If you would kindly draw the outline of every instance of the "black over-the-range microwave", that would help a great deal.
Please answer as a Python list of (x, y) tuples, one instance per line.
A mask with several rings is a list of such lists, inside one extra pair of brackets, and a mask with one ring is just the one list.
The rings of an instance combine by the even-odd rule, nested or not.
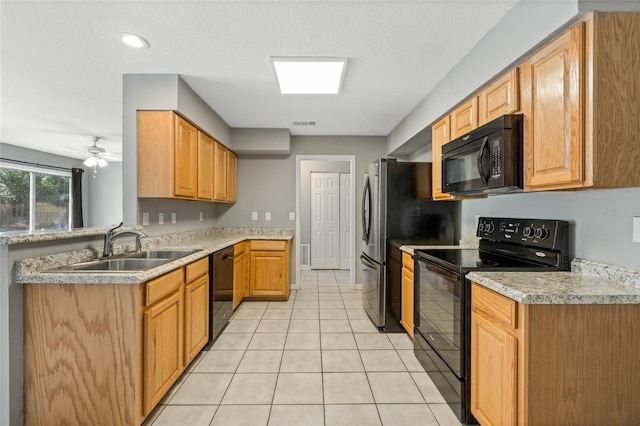
[(502, 116), (442, 146), (442, 191), (454, 195), (468, 195), (493, 194), (522, 191), (523, 183), (522, 149), (523, 143), (523, 119), (522, 114), (511, 114)]

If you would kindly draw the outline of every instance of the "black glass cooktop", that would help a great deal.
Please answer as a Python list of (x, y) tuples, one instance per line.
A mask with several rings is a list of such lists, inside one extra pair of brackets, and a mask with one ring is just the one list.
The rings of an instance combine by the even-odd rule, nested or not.
[(534, 269), (545, 268), (544, 266), (535, 262), (531, 259), (519, 259), (502, 256), (496, 253), (489, 253), (483, 252), (477, 249), (421, 249), (415, 251), (416, 257), (447, 268), (453, 271), (465, 273), (471, 270), (484, 270), (497, 268), (504, 269)]

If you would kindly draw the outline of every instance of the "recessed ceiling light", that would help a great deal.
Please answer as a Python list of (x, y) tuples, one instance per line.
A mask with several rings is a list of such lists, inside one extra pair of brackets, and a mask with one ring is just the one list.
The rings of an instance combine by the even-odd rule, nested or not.
[(149, 47), (149, 43), (143, 38), (137, 35), (129, 33), (117, 33), (117, 38), (126, 45), (138, 49), (145, 49)]
[(272, 62), (280, 88), (281, 94), (336, 94), (340, 92), (346, 64), (346, 58), (322, 58), (280, 57), (271, 57)]

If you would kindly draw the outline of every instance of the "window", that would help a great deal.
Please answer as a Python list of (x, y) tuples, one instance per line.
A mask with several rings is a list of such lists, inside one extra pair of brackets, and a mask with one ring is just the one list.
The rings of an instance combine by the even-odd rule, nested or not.
[(72, 199), (70, 190), (71, 172), (44, 169), (1, 163), (0, 168), (0, 232), (15, 231), (65, 230), (71, 228), (71, 207)]

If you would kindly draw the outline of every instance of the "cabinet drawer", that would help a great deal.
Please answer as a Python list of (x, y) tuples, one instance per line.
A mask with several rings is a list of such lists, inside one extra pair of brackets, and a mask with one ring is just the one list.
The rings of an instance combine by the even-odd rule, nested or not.
[(247, 242), (245, 241), (244, 241), (234, 245), (234, 257), (236, 257), (242, 254), (246, 251), (247, 246)]
[(199, 277), (203, 275), (208, 273), (209, 265), (209, 258), (205, 257), (186, 266), (186, 282), (189, 283)]
[(258, 250), (265, 251), (282, 251), (286, 249), (287, 245), (287, 241), (277, 240), (254, 240), (250, 242), (250, 250), (254, 251)]
[(480, 285), (473, 283), (472, 292), (472, 310), (481, 312), (491, 317), (495, 320), (513, 329), (517, 329), (517, 302), (501, 295)]
[(183, 269), (181, 268), (164, 275), (154, 280), (147, 282), (145, 286), (145, 305), (150, 305), (151, 304), (177, 289), (183, 284)]
[(402, 257), (402, 264), (404, 268), (406, 268), (412, 272), (414, 272), (414, 261), (410, 253), (403, 252)]

